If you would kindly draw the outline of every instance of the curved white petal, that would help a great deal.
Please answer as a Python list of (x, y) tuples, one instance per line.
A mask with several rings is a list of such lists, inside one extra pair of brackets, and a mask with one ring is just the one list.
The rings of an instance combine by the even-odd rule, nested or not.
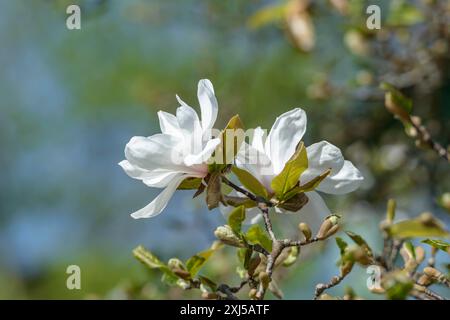
[(157, 112), (159, 120), (161, 131), (162, 133), (167, 134), (168, 134), (180, 137), (182, 136), (178, 121), (175, 115), (162, 111)]
[(187, 105), (183, 105), (179, 107), (178, 107), (176, 111), (176, 115), (180, 129), (187, 133), (187, 134), (191, 134), (197, 129), (200, 124), (198, 116), (194, 109)]
[(163, 188), (167, 186), (172, 180), (178, 176), (181, 172), (165, 170), (158, 170), (158, 169), (148, 173), (146, 177), (142, 180), (143, 183), (150, 187)]
[[(252, 208), (248, 208), (245, 213), (246, 217), (242, 224), (244, 224), (248, 225), (249, 224), (253, 224), (258, 223), (261, 219), (262, 218), (261, 211), (256, 207)], [(234, 208), (235, 207), (230, 206), (226, 206), (221, 203), (219, 205), (219, 209), (222, 214), (227, 221), (229, 219), (228, 218), (231, 212)], [(230, 196), (245, 197), (244, 195), (234, 190), (228, 194)]]
[(204, 132), (212, 128), (217, 118), (218, 109), (218, 105), (217, 100), (214, 93), (214, 89), (212, 83), (207, 79), (201, 79), (198, 84), (198, 98), (201, 110), (201, 120), (202, 128)]
[(308, 169), (300, 176), (301, 183), (305, 183), (309, 181), (318, 176), (327, 170), (332, 169), (330, 176), (337, 174), (340, 171), (344, 164), (344, 159), (341, 152), (339, 148), (330, 143), (326, 141), (322, 141), (317, 143), (313, 144), (307, 148), (308, 164)]
[(183, 180), (189, 176), (182, 174), (177, 175), (179, 176), (174, 177), (163, 191), (149, 204), (143, 208), (131, 214), (132, 217), (136, 219), (145, 218), (155, 217), (164, 210), (175, 191)]
[(313, 192), (309, 192), (305, 193), (308, 198), (308, 202), (299, 212), (303, 215), (311, 216), (315, 216), (323, 218), (331, 214), (331, 213), (321, 196), (316, 192), (312, 191)]
[(328, 177), (321, 183), (317, 189), (319, 191), (331, 194), (344, 194), (352, 192), (359, 188), (362, 183), (364, 179), (361, 173), (351, 162), (346, 160), (341, 170), (334, 175)]
[(296, 108), (279, 116), (272, 127), (267, 139), (265, 146), (266, 153), (271, 159), (276, 174), (281, 172), (285, 164), (293, 154), (295, 151), (296, 147), (301, 140), (306, 130), (307, 120), (305, 112), (301, 108)]
[(254, 130), (253, 135), (251, 143), (251, 146), (258, 150), (259, 152), (263, 153), (265, 152), (264, 145), (264, 138), (265, 132), (259, 126), (255, 129)]
[(191, 154), (185, 157), (184, 162), (186, 166), (192, 166), (192, 165), (205, 163), (211, 156), (214, 151), (221, 141), (219, 138), (217, 138), (209, 140), (204, 148), (200, 153), (196, 154)]
[(117, 164), (122, 167), (126, 174), (132, 178), (141, 180), (149, 176), (150, 172), (150, 171), (141, 168), (133, 165), (127, 160), (122, 161)]
[(136, 136), (130, 139), (125, 148), (125, 155), (127, 160), (134, 166), (150, 171), (157, 169), (179, 170), (183, 168), (182, 156), (177, 147), (180, 142), (181, 141), (172, 135), (162, 134), (157, 134), (149, 137)]

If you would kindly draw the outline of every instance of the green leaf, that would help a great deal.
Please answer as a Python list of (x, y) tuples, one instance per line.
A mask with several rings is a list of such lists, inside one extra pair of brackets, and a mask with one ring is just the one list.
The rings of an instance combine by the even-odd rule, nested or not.
[(367, 253), (369, 256), (373, 256), (372, 250), (365, 240), (359, 235), (354, 233), (350, 231), (346, 231), (346, 233), (356, 244), (365, 249)]
[(243, 265), (246, 270), (248, 269), (249, 263), (253, 253), (253, 250), (249, 248), (240, 248), (237, 252), (239, 260)]
[(344, 257), (345, 251), (348, 246), (347, 242), (345, 242), (342, 238), (338, 237), (335, 238), (336, 243), (340, 250), (340, 254), (342, 258), (343, 255)]
[(284, 200), (287, 193), (292, 189), (298, 185), (300, 176), (308, 167), (308, 160), (306, 150), (302, 141), (300, 143), (292, 157), (288, 160), (280, 174), (279, 174), (271, 181), (271, 186), (279, 200)]
[(192, 178), (187, 178), (183, 180), (181, 184), (179, 185), (177, 189), (180, 190), (187, 190), (198, 189), (200, 186), (202, 182), (202, 179), (200, 178), (196, 178), (190, 177)]
[(245, 207), (241, 205), (241, 206), (234, 208), (231, 212), (228, 218), (228, 224), (231, 228), (236, 234), (240, 234), (242, 226), (242, 223), (245, 219)]
[(315, 190), (326, 177), (331, 173), (331, 169), (329, 169), (324, 172), (310, 181), (304, 184), (299, 186), (298, 188), (300, 192), (309, 192)]
[(394, 199), (390, 199), (388, 202), (387, 208), (386, 219), (389, 223), (392, 223), (395, 218), (396, 208), (396, 202)]
[(194, 255), (186, 261), (186, 267), (189, 272), (192, 276), (195, 276), (204, 264), (206, 261), (206, 259), (205, 258), (198, 255)]
[(255, 207), (256, 205), (255, 201), (251, 200), (247, 198), (240, 197), (234, 196), (224, 196), (224, 200), (226, 204), (234, 207), (243, 206), (246, 208), (246, 209)]
[(441, 222), (433, 217), (422, 215), (417, 218), (403, 221), (396, 223), (391, 226), (387, 230), (392, 237), (403, 239), (407, 238), (424, 237), (448, 237), (450, 233), (446, 230)]
[(250, 227), (247, 231), (246, 236), (247, 241), (251, 243), (252, 244), (258, 244), (260, 245), (268, 251), (270, 252), (272, 249), (272, 243), (270, 239), (259, 225), (255, 224)]
[(160, 269), (161, 267), (165, 267), (166, 265), (162, 262), (154, 255), (149, 251), (142, 246), (137, 246), (133, 251), (133, 255), (141, 262), (151, 269)]
[(446, 252), (450, 254), (450, 243), (441, 240), (435, 239), (426, 239), (421, 242), (429, 245), (437, 249), (439, 249)]
[(267, 199), (268, 197), (268, 193), (266, 189), (261, 183), (258, 179), (255, 178), (252, 174), (247, 171), (234, 166), (233, 166), (231, 170), (237, 177), (244, 187), (249, 191), (256, 195), (261, 196)]

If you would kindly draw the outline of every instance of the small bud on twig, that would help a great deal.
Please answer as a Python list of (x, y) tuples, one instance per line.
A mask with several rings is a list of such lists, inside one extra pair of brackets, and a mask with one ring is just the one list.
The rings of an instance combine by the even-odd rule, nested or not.
[(310, 228), (308, 224), (301, 222), (298, 226), (299, 230), (301, 231), (305, 238), (305, 240), (307, 240), (311, 239), (312, 233)]

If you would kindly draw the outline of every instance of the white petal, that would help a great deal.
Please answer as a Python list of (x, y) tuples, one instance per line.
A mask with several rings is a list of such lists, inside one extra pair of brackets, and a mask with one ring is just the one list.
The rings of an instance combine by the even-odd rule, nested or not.
[(201, 110), (201, 121), (203, 132), (212, 128), (217, 118), (218, 109), (218, 105), (217, 100), (214, 93), (214, 89), (212, 84), (209, 79), (204, 79), (199, 81), (198, 86), (198, 98)]
[(279, 116), (272, 127), (265, 145), (265, 149), (273, 164), (276, 175), (277, 174), (282, 171), (285, 164), (293, 154), (297, 145), (301, 140), (306, 130), (307, 120), (305, 112), (301, 108), (296, 108)]
[(263, 139), (265, 134), (264, 130), (261, 129), (261, 127), (256, 127), (258, 128), (254, 129), (251, 145), (253, 147), (259, 151), (263, 153), (265, 152)]
[(302, 174), (301, 178), (301, 183), (305, 183), (309, 181), (318, 176), (327, 170), (332, 168), (331, 176), (334, 175), (340, 171), (344, 164), (344, 159), (341, 152), (339, 148), (330, 143), (326, 141), (322, 141), (307, 147), (308, 163), (308, 169)]
[(344, 194), (352, 192), (356, 190), (362, 183), (364, 179), (360, 172), (351, 162), (346, 160), (343, 166), (339, 172), (332, 176), (328, 177), (321, 183), (317, 189), (319, 191), (331, 194)]
[(148, 218), (156, 216), (162, 212), (167, 205), (169, 201), (180, 184), (188, 175), (179, 174), (177, 177), (173, 178), (164, 190), (149, 204), (145, 207), (131, 214), (132, 217), (136, 219), (143, 218)]
[(218, 138), (214, 139), (212, 139), (208, 141), (205, 147), (200, 153), (196, 154), (192, 154), (185, 157), (184, 162), (186, 166), (193, 166), (191, 165), (206, 163), (206, 161), (210, 158), (212, 154), (220, 143), (222, 141)]
[(198, 116), (194, 109), (189, 106), (185, 105), (181, 105), (183, 106), (178, 107), (176, 113), (176, 115), (180, 129), (184, 131), (188, 134), (192, 134), (197, 127), (200, 123), (198, 117)]
[(309, 216), (314, 216), (324, 218), (329, 215), (331, 214), (331, 213), (321, 196), (316, 192), (312, 191), (313, 192), (309, 192), (305, 193), (309, 199), (307, 204), (299, 211), (302, 215)]
[(174, 178), (178, 176), (182, 172), (174, 171), (157, 169), (148, 173), (146, 177), (142, 179), (143, 183), (150, 187), (163, 188), (167, 186)]
[(157, 134), (150, 137), (143, 137), (137, 136), (132, 138), (127, 144), (125, 148), (125, 155), (127, 160), (134, 166), (150, 171), (157, 169), (164, 169), (181, 170), (185, 167), (182, 161), (182, 157), (177, 147), (180, 142), (180, 140), (171, 135), (163, 134)]
[(161, 130), (161, 132), (165, 134), (169, 134), (175, 136), (181, 136), (181, 131), (179, 126), (178, 121), (175, 115), (163, 111), (159, 111), (158, 114), (159, 121)]
[[(246, 217), (243, 223), (244, 224), (248, 225), (249, 224), (253, 224), (258, 223), (261, 219), (262, 218), (261, 211), (256, 207), (252, 208), (248, 208), (245, 213)], [(230, 206), (226, 206), (221, 203), (219, 205), (219, 209), (222, 214), (227, 221), (229, 216), (229, 215), (234, 208), (234, 207)], [(228, 194), (230, 196), (245, 197), (244, 195), (234, 190)]]
[(122, 167), (126, 174), (132, 178), (141, 180), (149, 176), (150, 172), (150, 171), (141, 168), (137, 166), (132, 165), (128, 160), (124, 160), (119, 163), (120, 164), (118, 165)]

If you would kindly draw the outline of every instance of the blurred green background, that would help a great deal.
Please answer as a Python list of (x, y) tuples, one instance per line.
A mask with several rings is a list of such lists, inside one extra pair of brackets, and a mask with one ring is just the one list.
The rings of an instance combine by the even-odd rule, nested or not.
[[(164, 259), (175, 256), (186, 258), (207, 247), (214, 238), (213, 230), (224, 221), (218, 210), (207, 212), (202, 198), (191, 201), (192, 191), (178, 192), (162, 215), (150, 220), (133, 220), (128, 214), (147, 204), (159, 192), (127, 177), (117, 163), (123, 159), (124, 145), (135, 135), (148, 136), (158, 132), (157, 110), (176, 111), (176, 93), (198, 110), (196, 88), (198, 79), (209, 78), (214, 85), (219, 104), (218, 129), (233, 115), (239, 113), (247, 127), (261, 126), (269, 130), (276, 116), (295, 107), (303, 107), (308, 116), (307, 144), (325, 139), (342, 148), (343, 152), (363, 173), (366, 179), (362, 188), (350, 196), (326, 198), (332, 211), (343, 215), (348, 228), (365, 235), (375, 248), (381, 248), (376, 226), (384, 213), (386, 200), (391, 197), (399, 200), (399, 217), (414, 216), (428, 209), (448, 223), (450, 217), (439, 207), (437, 199), (450, 190), (449, 167), (431, 152), (419, 150), (405, 134), (402, 125), (385, 110), (378, 83), (385, 79), (405, 90), (415, 101), (415, 113), (422, 116), (433, 135), (444, 145), (450, 142), (449, 16), (448, 1), (370, 1), (382, 7), (382, 30), (368, 32), (365, 27), (367, 1), (317, 1), (285, 18), (278, 9), (288, 1), (120, 0), (50, 1), (0, 0), (0, 166), (0, 298), (64, 298), (176, 298), (199, 297), (161, 284), (158, 272), (148, 272), (132, 257), (131, 250), (141, 243)], [(302, 252), (303, 259), (279, 282), (287, 298), (311, 299), (315, 283), (326, 281), (337, 272), (338, 249), (331, 243)], [(206, 273), (235, 283), (239, 281), (235, 270), (237, 258), (225, 251), (207, 264)], [(330, 293), (342, 294), (346, 285), (352, 285), (360, 296), (377, 298), (367, 291), (365, 270), (359, 269)], [(287, 234), (293, 234), (300, 219), (318, 225), (315, 217), (276, 217), (277, 228)], [(81, 30), (67, 30), (65, 8), (73, 2), (81, 6)], [(82, 290), (66, 289), (66, 267), (71, 264), (81, 266)], [(303, 26), (298, 34), (293, 24), (295, 19)]]

